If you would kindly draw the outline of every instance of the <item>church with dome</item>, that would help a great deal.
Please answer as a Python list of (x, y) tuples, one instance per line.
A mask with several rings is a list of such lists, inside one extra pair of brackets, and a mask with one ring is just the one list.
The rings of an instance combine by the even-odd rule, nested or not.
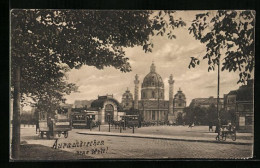
[[(165, 86), (162, 78), (156, 71), (156, 67), (154, 63), (150, 67), (150, 72), (145, 76), (141, 85), (141, 90), (140, 87), (140, 83), (138, 75), (136, 74), (134, 82), (135, 86), (134, 91), (134, 95), (130, 92), (128, 88), (124, 94), (123, 93), (121, 105), (124, 110), (129, 110), (131, 109), (138, 110), (141, 116), (143, 121), (161, 121), (166, 122), (170, 120), (176, 123), (177, 116), (183, 116), (185, 115), (183, 110), (186, 106), (186, 98), (184, 94), (179, 87), (178, 91), (174, 96), (174, 89), (173, 91), (174, 82), (172, 74), (169, 77), (168, 83), (169, 85), (169, 100), (165, 100)], [(141, 97), (139, 100), (139, 92)]]

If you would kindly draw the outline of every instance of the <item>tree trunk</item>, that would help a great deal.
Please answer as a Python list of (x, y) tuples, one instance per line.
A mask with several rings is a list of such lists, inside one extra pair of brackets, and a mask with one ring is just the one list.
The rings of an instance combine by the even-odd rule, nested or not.
[(20, 66), (18, 65), (16, 69), (14, 71), (14, 96), (13, 109), (13, 113), (12, 130), (12, 159), (19, 159), (20, 145), (20, 99), (21, 95), (20, 90)]

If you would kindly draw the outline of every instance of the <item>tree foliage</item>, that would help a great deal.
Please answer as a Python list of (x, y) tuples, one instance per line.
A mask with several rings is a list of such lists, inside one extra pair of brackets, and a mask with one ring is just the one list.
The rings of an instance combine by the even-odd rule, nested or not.
[[(22, 96), (32, 97), (35, 101), (41, 100), (42, 103), (47, 101), (52, 102), (56, 102), (62, 99), (65, 94), (68, 94), (76, 89), (75, 85), (71, 83), (67, 83), (65, 73), (72, 68), (79, 68), (83, 65), (93, 66), (99, 69), (102, 69), (107, 66), (112, 66), (124, 72), (130, 71), (131, 67), (125, 55), (123, 47), (133, 47), (139, 45), (143, 46), (144, 52), (151, 52), (153, 45), (151, 41), (151, 36), (156, 35), (167, 35), (170, 39), (174, 38), (173, 29), (186, 24), (180, 19), (175, 19), (173, 11), (102, 11), (70, 10), (11, 10), (11, 55), (12, 73), (17, 66), (21, 67), (21, 87)], [(12, 78), (12, 88), (14, 82)]]
[[(255, 12), (247, 10), (248, 11), (237, 11), (223, 10), (219, 10), (215, 12), (209, 12), (201, 13), (196, 15), (196, 19), (193, 20), (190, 28), (189, 29), (189, 33), (202, 43), (205, 43), (207, 48), (206, 53), (202, 58), (208, 60), (208, 71), (215, 69), (215, 65), (218, 65), (221, 60), (222, 62), (222, 69), (220, 70), (237, 71), (237, 69), (240, 73), (239, 76), (240, 78), (238, 82), (245, 82), (246, 80), (251, 78), (251, 72), (253, 71), (254, 67), (255, 52), (254, 48), (255, 22)], [(199, 58), (191, 57), (191, 61), (189, 67), (194, 67), (200, 63)]]
[(191, 105), (187, 107), (184, 108), (184, 112), (186, 113), (185, 118), (186, 119), (184, 119), (186, 123), (193, 123), (201, 125), (208, 125), (210, 121), (211, 122), (215, 125), (217, 125), (217, 109), (215, 105), (213, 104), (212, 104), (208, 107), (203, 107)]

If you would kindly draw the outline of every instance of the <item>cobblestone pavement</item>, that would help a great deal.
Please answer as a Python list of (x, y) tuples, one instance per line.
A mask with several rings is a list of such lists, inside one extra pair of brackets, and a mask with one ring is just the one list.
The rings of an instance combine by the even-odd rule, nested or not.
[[(171, 158), (175, 159), (182, 158), (204, 158), (215, 159), (219, 158), (224, 159), (240, 159), (247, 158), (252, 156), (252, 145), (221, 144), (215, 143), (198, 142), (176, 141), (171, 140), (149, 139), (144, 139), (128, 137), (129, 138), (121, 137), (106, 136), (84, 135), (79, 134), (75, 133), (79, 130), (73, 130), (69, 132), (69, 137), (66, 139), (63, 137), (58, 138), (57, 145), (66, 143), (65, 147), (58, 150), (68, 151), (76, 154), (80, 154), (92, 157), (93, 158), (118, 158), (122, 159), (135, 158), (158, 159)], [(35, 132), (35, 128), (22, 128), (21, 131), (21, 141), (30, 144), (40, 144), (49, 147), (53, 147), (55, 140), (40, 139), (38, 135)], [(72, 144), (76, 142), (94, 142), (94, 140), (101, 142), (102, 140), (104, 143), (104, 145), (87, 145), (80, 147), (72, 147), (68, 148), (66, 145), (70, 142)], [(98, 149), (101, 152), (97, 152)]]

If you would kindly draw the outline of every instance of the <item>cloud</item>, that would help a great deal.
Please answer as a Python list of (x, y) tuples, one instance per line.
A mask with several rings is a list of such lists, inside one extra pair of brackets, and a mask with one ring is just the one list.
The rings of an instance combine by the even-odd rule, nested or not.
[[(79, 87), (80, 93), (74, 93), (67, 97), (68, 99), (68, 103), (73, 103), (74, 100), (83, 99), (89, 100), (92, 99), (96, 99), (98, 95), (113, 94), (118, 101), (121, 101), (122, 95), (125, 91), (128, 86), (132, 94), (134, 92), (134, 80), (135, 74), (138, 74), (140, 82), (139, 87), (139, 91), (141, 90), (141, 86), (143, 79), (149, 72), (152, 61), (154, 61), (156, 66), (156, 70), (161, 76), (164, 82), (165, 88), (165, 99), (168, 100), (168, 78), (172, 73), (175, 81), (174, 86), (174, 95), (180, 87), (187, 99), (187, 105), (194, 98), (216, 96), (217, 90), (217, 72), (208, 72), (207, 60), (202, 60), (198, 67), (190, 69), (188, 67), (191, 56), (196, 57), (201, 57), (206, 51), (205, 45), (196, 40), (189, 33), (186, 26), (186, 28), (179, 28), (174, 31), (177, 37), (176, 39), (171, 40), (166, 37), (156, 36), (152, 37), (154, 45), (153, 52), (151, 53), (145, 53), (140, 45), (139, 46), (124, 48), (126, 54), (132, 67), (132, 72), (124, 73), (121, 72), (112, 67), (108, 67), (103, 70), (99, 70), (90, 66), (84, 66), (78, 70), (72, 70), (69, 74), (69, 81), (76, 83)], [(237, 85), (238, 73), (221, 72), (220, 91), (220, 95), (227, 93), (231, 90), (237, 89), (239, 85)], [(184, 20), (192, 20), (196, 12), (192, 11), (182, 11), (178, 13), (183, 17)]]

